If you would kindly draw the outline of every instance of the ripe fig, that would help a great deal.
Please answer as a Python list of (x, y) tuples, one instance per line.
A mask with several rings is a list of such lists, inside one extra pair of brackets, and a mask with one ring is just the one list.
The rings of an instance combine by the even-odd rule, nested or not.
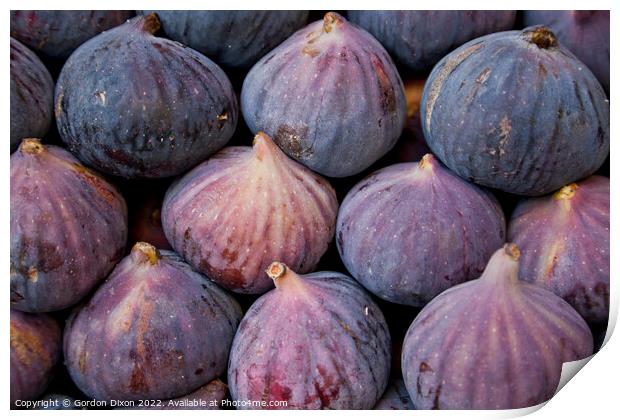
[(515, 210), (509, 224), (508, 238), (519, 246), (522, 252), (520, 275), (522, 279), (546, 288), (552, 291), (572, 305), (589, 323), (605, 323), (609, 315), (610, 259), (610, 198), (609, 179), (599, 176), (593, 176), (579, 182), (567, 185), (551, 196), (522, 200)]
[(178, 398), (162, 401), (155, 404), (136, 406), (131, 409), (158, 410), (219, 410), (222, 402), (226, 395), (227, 387), (221, 380), (215, 379), (197, 390), (184, 396)]
[(15, 153), (11, 155), (10, 203), (11, 207), (11, 253), (10, 258), (11, 308), (29, 312), (46, 312), (60, 310), (76, 304), (97, 284), (107, 276), (124, 252), (127, 235), (127, 209), (124, 199), (115, 188), (98, 174), (85, 167), (67, 151), (57, 146), (41, 144), (38, 139), (25, 139)]
[(339, 211), (336, 232), (338, 250), (347, 269), (364, 287), (382, 299), (406, 305), (422, 306), (443, 291), (457, 284), (480, 277), (490, 255), (505, 242), (505, 222), (501, 207), (491, 194), (463, 180), (444, 167), (432, 155), (426, 154), (419, 163), (403, 163), (389, 166), (373, 173), (356, 185), (347, 195)]
[(578, 57), (592, 72), (597, 78), (605, 90), (609, 95), (610, 77), (610, 10), (556, 10), (552, 11), (533, 10), (524, 12), (524, 20), (527, 26), (543, 24), (551, 28), (556, 35), (560, 43)]
[(569, 183), (594, 173), (603, 163), (609, 152), (609, 103), (601, 86), (592, 73), (573, 55), (559, 43), (552, 31), (545, 27), (540, 26), (488, 35), (469, 42), (442, 59), (433, 70), (425, 86), (421, 114), (425, 138), (433, 153), (451, 169), (464, 178), (476, 183), (515, 194), (532, 196), (547, 194)]
[(61, 331), (56, 321), (47, 314), (29, 314), (14, 310), (10, 310), (10, 388), (11, 404), (14, 408), (17, 400), (26, 401), (35, 399), (41, 395), (48, 386), (61, 353)]
[(373, 410), (415, 410), (415, 407), (412, 402), (404, 383), (402, 379), (398, 379), (389, 385), (384, 394), (375, 406)]
[(537, 405), (551, 398), (558, 385), (563, 363), (584, 358), (592, 354), (593, 338), (587, 324), (571, 306), (553, 293), (538, 286), (519, 280), (519, 249), (513, 244), (507, 244), (492, 256), (481, 278), (449, 289), (436, 298), (422, 310), (407, 332), (403, 349), (402, 364), (404, 381), (415, 406), (420, 409), (515, 409)]
[(165, 234), (173, 248), (191, 264), (227, 289), (241, 293), (261, 293), (273, 287), (273, 283), (263, 270), (275, 258), (304, 274), (314, 269), (333, 238), (338, 205), (335, 192), (326, 180), (289, 158), (264, 133), (260, 132), (255, 136), (253, 147), (241, 146), (226, 148), (191, 171), (172, 185), (166, 194), (162, 210), (162, 221)]
[(121, 24), (134, 15), (134, 11), (96, 10), (92, 11), (86, 10), (12, 10), (10, 17), (11, 36), (32, 48), (50, 57), (62, 59), (67, 57), (82, 44), (99, 33)]
[(368, 33), (347, 21), (340, 15), (330, 12), (320, 21), (315, 22), (298, 31), (283, 43), (265, 56), (250, 70), (243, 84), (241, 102), (244, 119), (252, 132), (263, 131), (270, 135), (285, 153), (315, 171), (330, 177), (344, 177), (360, 173), (385, 154), (394, 146), (405, 124), (406, 107), (402, 81), (391, 59), (383, 47)]
[(188, 10), (180, 11), (165, 10), (156, 12), (162, 23), (162, 28), (166, 35), (172, 39), (180, 42), (202, 53), (221, 65), (227, 67), (250, 67), (259, 59), (273, 49), (306, 23), (308, 15), (308, 11), (294, 10), (290, 11), (280, 10)]
[(390, 335), (381, 311), (362, 288), (352, 278), (336, 272), (319, 272), (301, 276), (296, 274), (283, 264), (274, 261), (267, 270), (277, 288), (262, 296), (252, 305), (241, 322), (233, 343), (228, 367), (228, 382), (233, 400), (246, 400), (266, 402), (286, 402), (286, 405), (272, 406), (267, 408), (305, 409), (371, 409), (386, 389), (390, 363)]
[(175, 253), (168, 251), (159, 251), (148, 243), (138, 242), (133, 248), (130, 254), (119, 263), (105, 283), (99, 288), (87, 304), (76, 311), (68, 320), (64, 336), (65, 363), (74, 382), (87, 396), (101, 400), (169, 399), (184, 395), (211, 381), (224, 372), (232, 340), (242, 314), (239, 306), (233, 298), (208, 279), (196, 272)]
[(223, 71), (213, 62), (199, 53), (176, 42), (153, 36), (159, 28), (159, 20), (155, 14), (137, 17), (120, 26), (97, 36), (83, 45), (68, 59), (59, 76), (55, 96), (55, 109), (58, 128), (63, 141), (85, 163), (107, 173), (127, 178), (159, 178), (177, 175), (189, 169), (224, 146), (235, 130), (238, 114), (237, 101), (231, 85)]
[(349, 19), (364, 28), (377, 38), (388, 51), (401, 63), (413, 71), (423, 72), (429, 70), (443, 57), (455, 48), (472, 39), (490, 33), (512, 29), (514, 25), (516, 11), (479, 11), (456, 10), (452, 11), (444, 10), (434, 11), (404, 10), (358, 10), (348, 12)]
[(31, 51), (17, 40), (10, 38), (10, 77), (11, 81), (10, 100), (10, 108), (11, 112), (10, 119), (10, 147), (11, 153), (17, 148), (22, 139), (32, 137), (41, 138), (47, 134), (52, 120), (53, 106), (54, 83), (47, 69), (38, 57)]

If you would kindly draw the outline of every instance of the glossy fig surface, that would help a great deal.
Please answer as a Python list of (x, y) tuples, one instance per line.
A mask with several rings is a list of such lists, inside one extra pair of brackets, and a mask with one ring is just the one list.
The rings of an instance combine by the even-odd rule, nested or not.
[(560, 43), (572, 52), (593, 72), (608, 94), (610, 83), (610, 10), (530, 10), (524, 12), (524, 21), (527, 26), (543, 24), (550, 27), (556, 35)]
[(11, 81), (10, 100), (10, 107), (11, 111), (10, 118), (10, 148), (12, 153), (23, 139), (32, 137), (41, 138), (46, 135), (52, 122), (53, 108), (54, 83), (48, 70), (37, 56), (19, 41), (10, 38), (10, 77)]
[(593, 176), (579, 182), (567, 185), (552, 195), (524, 200), (516, 207), (509, 224), (508, 239), (518, 245), (522, 252), (520, 275), (522, 279), (549, 289), (568, 302), (588, 321), (594, 323), (605, 323), (609, 315), (610, 261), (610, 194), (609, 179), (601, 176)]
[(156, 11), (162, 23), (162, 28), (166, 35), (172, 39), (180, 42), (204, 54), (222, 66), (247, 68), (282, 42), (298, 29), (305, 25), (308, 15), (307, 11), (295, 10), (166, 10)]
[(222, 70), (213, 62), (199, 53), (176, 42), (154, 36), (160, 25), (156, 14), (137, 17), (120, 26), (99, 35), (83, 45), (67, 60), (58, 79), (55, 96), (55, 109), (57, 125), (62, 139), (83, 162), (104, 172), (127, 178), (159, 178), (177, 175), (191, 168), (224, 146), (234, 132), (238, 116), (238, 106), (231, 84)]
[(276, 258), (297, 271), (304, 273), (314, 269), (333, 237), (338, 206), (335, 192), (326, 180), (286, 156), (266, 134), (260, 133), (255, 136), (253, 147), (238, 146), (226, 148), (191, 171), (171, 186), (166, 194), (162, 210), (162, 222), (166, 236), (173, 248), (191, 264), (227, 289), (242, 293), (261, 293), (273, 287), (273, 283), (263, 270)]
[(579, 60), (560, 44), (552, 31), (545, 27), (540, 26), (488, 35), (469, 42), (443, 58), (433, 70), (427, 81), (422, 102), (421, 116), (426, 140), (433, 153), (448, 167), (467, 180), (515, 194), (535, 196), (550, 193), (569, 183), (594, 173), (603, 163), (609, 152), (609, 102), (600, 84), (593, 75)]
[(348, 12), (348, 19), (364, 28), (377, 38), (388, 51), (401, 63), (412, 70), (420, 72), (429, 70), (443, 57), (453, 49), (472, 39), (490, 33), (512, 29), (515, 21), (516, 12), (507, 10), (502, 11), (478, 10), (430, 10), (426, 11), (414, 10), (357, 10)]
[(550, 399), (558, 386), (563, 363), (584, 358), (593, 353), (593, 338), (587, 324), (568, 303), (544, 288), (519, 280), (519, 249), (513, 244), (507, 244), (492, 256), (481, 278), (449, 289), (437, 297), (422, 310), (408, 330), (403, 347), (402, 364), (404, 381), (415, 406), (420, 409), (510, 409), (534, 406)]
[(228, 371), (228, 383), (233, 400), (271, 401), (286, 401), (287, 405), (273, 406), (268, 408), (305, 409), (371, 409), (386, 388), (390, 363), (390, 335), (381, 311), (362, 288), (352, 278), (336, 272), (320, 272), (299, 276), (282, 264), (275, 262), (267, 270), (276, 283), (276, 288), (262, 296), (252, 305), (241, 322), (232, 347)]
[(35, 399), (43, 393), (51, 380), (56, 365), (60, 358), (61, 352), (61, 331), (57, 322), (50, 316), (46, 314), (29, 314), (14, 310), (10, 310), (10, 392), (12, 408), (16, 405), (16, 400), (26, 401)]
[(263, 57), (250, 71), (244, 81), (241, 96), (242, 112), (247, 125), (253, 132), (264, 131), (290, 156), (316, 172), (332, 177), (345, 177), (361, 172), (385, 154), (394, 146), (405, 124), (406, 107), (402, 81), (391, 59), (383, 47), (369, 33), (346, 21), (341, 15), (331, 12), (325, 15), (323, 21), (317, 21), (298, 31), (278, 47)]
[(502, 210), (497, 201), (491, 194), (461, 179), (446, 168), (431, 155), (427, 153), (420, 162), (392, 165), (375, 172), (358, 183), (347, 195), (339, 211), (336, 234), (338, 250), (347, 269), (365, 288), (385, 300), (406, 305), (423, 306), (438, 294), (452, 286), (480, 276), (491, 254), (505, 242), (505, 222)]
[(25, 139), (15, 153), (11, 155), (11, 168), (10, 199), (11, 211), (10, 266), (11, 308), (31, 312), (48, 312), (66, 308), (78, 302), (97, 284), (107, 276), (124, 252), (127, 235), (127, 208), (123, 198), (113, 185), (96, 173), (85, 167), (71, 154), (58, 146), (41, 144), (37, 139)]
[(139, 242), (133, 248), (129, 256), (123, 259), (86, 305), (77, 310), (68, 321), (64, 337), (65, 362), (72, 378), (81, 391), (90, 397), (102, 400), (170, 399), (184, 395), (209, 382), (225, 371), (231, 343), (241, 316), (240, 307), (232, 297), (208, 279), (196, 272), (175, 253), (168, 251), (159, 251), (151, 245)]
[(134, 15), (134, 11), (96, 10), (92, 11), (86, 10), (11, 10), (10, 23), (11, 36), (32, 48), (50, 57), (62, 59), (66, 58), (83, 43), (101, 32), (112, 28), (121, 24)]

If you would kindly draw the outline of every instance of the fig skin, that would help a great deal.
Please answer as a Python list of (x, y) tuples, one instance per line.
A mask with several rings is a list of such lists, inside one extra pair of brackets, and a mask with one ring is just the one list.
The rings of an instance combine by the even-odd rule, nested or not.
[(25, 312), (48, 312), (67, 308), (77, 303), (97, 284), (106, 277), (123, 255), (127, 236), (127, 209), (124, 199), (114, 187), (97, 173), (86, 168), (71, 154), (58, 146), (41, 144), (38, 139), (25, 139), (11, 158), (10, 200), (11, 204), (11, 307)]
[(250, 307), (240, 325), (234, 340), (229, 361), (228, 382), (233, 400), (272, 401), (287, 401), (286, 409), (371, 409), (385, 390), (389, 374), (391, 348), (389, 331), (382, 313), (366, 292), (351, 277), (335, 272), (320, 272), (299, 276), (281, 263), (273, 262), (267, 270), (274, 280), (276, 288), (262, 296)]
[(14, 310), (10, 310), (10, 372), (11, 380), (10, 385), (11, 405), (14, 409), (16, 400), (34, 400), (44, 392), (52, 378), (55, 367), (60, 358), (61, 350), (61, 331), (57, 322), (50, 316), (46, 314), (30, 314)]
[(422, 11), (408, 10), (404, 11), (392, 10), (379, 11), (375, 10), (348, 11), (348, 16), (350, 20), (365, 29), (378, 39), (391, 55), (410, 70), (421, 72), (428, 71), (443, 57), (455, 48), (472, 39), (490, 33), (508, 30), (514, 27), (516, 11)]
[(609, 96), (610, 76), (610, 15), (609, 10), (576, 10), (550, 11), (532, 10), (523, 12), (524, 20), (527, 26), (543, 24), (551, 28), (556, 35), (560, 43), (568, 49), (586, 64), (602, 85)]
[(123, 259), (86, 305), (79, 309), (68, 319), (64, 337), (65, 361), (71, 377), (80, 390), (90, 397), (103, 400), (169, 399), (184, 395), (209, 382), (225, 371), (231, 343), (242, 314), (239, 306), (233, 298), (208, 279), (196, 272), (175, 253), (168, 251), (160, 251), (148, 244), (139, 241), (132, 249), (130, 255)]
[(273, 282), (263, 271), (275, 258), (290, 266), (293, 270), (305, 273), (314, 269), (333, 238), (338, 205), (335, 191), (326, 180), (286, 156), (265, 133), (259, 132), (255, 137), (253, 147), (239, 146), (226, 148), (175, 182), (166, 193), (162, 209), (162, 223), (167, 239), (174, 249), (196, 268), (227, 289), (240, 293), (254, 294), (263, 293), (273, 287)]
[(165, 401), (161, 401), (161, 405), (138, 406), (131, 407), (131, 409), (144, 410), (219, 410), (221, 406), (221, 401), (226, 397), (227, 385), (217, 378), (197, 390), (187, 395), (177, 398)]
[(262, 57), (282, 42), (306, 23), (308, 16), (308, 11), (295, 10), (291, 11), (273, 10), (254, 11), (250, 10), (199, 10), (176, 11), (166, 10), (156, 12), (162, 23), (162, 29), (169, 38), (180, 42), (204, 54), (222, 66), (234, 68), (246, 68), (251, 66)]
[(507, 244), (492, 256), (481, 278), (454, 287), (441, 294), (422, 310), (407, 332), (403, 349), (402, 364), (404, 381), (415, 406), (420, 409), (512, 409), (534, 406), (550, 399), (557, 388), (563, 363), (584, 358), (592, 354), (593, 338), (587, 324), (571, 306), (552, 292), (518, 279), (519, 251), (515, 244)]
[(11, 87), (10, 96), (11, 102), (10, 106), (11, 112), (10, 121), (11, 127), (10, 149), (11, 153), (15, 151), (22, 139), (32, 137), (41, 138), (47, 134), (52, 120), (53, 106), (54, 83), (48, 70), (37, 56), (25, 46), (11, 37), (10, 42), (10, 65)]
[(331, 12), (326, 14), (323, 21), (317, 21), (298, 31), (283, 43), (265, 56), (251, 69), (244, 81), (241, 95), (242, 113), (251, 132), (265, 131), (285, 153), (316, 172), (331, 177), (345, 177), (361, 172), (384, 155), (394, 146), (404, 127), (406, 116), (406, 105), (402, 82), (391, 59), (383, 47), (367, 32), (349, 23), (341, 15)]
[(382, 299), (405, 305), (422, 306), (443, 291), (459, 283), (477, 278), (483, 271), (488, 259), (505, 241), (505, 219), (500, 205), (491, 194), (463, 180), (444, 167), (432, 155), (427, 154), (418, 163), (403, 163), (389, 166), (373, 173), (353, 187), (344, 199), (339, 212), (336, 231), (338, 251), (348, 271), (368, 290)]
[(388, 387), (384, 394), (375, 406), (373, 410), (415, 410), (415, 407), (412, 402), (404, 383), (402, 379), (399, 379), (392, 382)]
[(209, 59), (177, 42), (153, 36), (159, 28), (159, 20), (155, 14), (137, 17), (122, 25), (95, 37), (83, 45), (67, 60), (58, 79), (55, 95), (56, 120), (62, 140), (83, 162), (103, 172), (126, 178), (161, 178), (177, 175), (191, 168), (224, 146), (234, 133), (238, 117), (238, 104), (230, 82), (222, 70)]
[(593, 323), (605, 323), (609, 315), (610, 259), (610, 201), (609, 178), (594, 175), (578, 183), (565, 186), (553, 195), (523, 200), (516, 207), (509, 224), (508, 238), (519, 246), (522, 252), (520, 276), (523, 280), (531, 282), (550, 290), (570, 303), (582, 316), (586, 321)]
[(421, 112), (425, 138), (433, 153), (452, 170), (469, 181), (515, 194), (531, 196), (543, 195), (554, 191), (566, 184), (590, 175), (600, 167), (609, 153), (609, 103), (601, 86), (592, 73), (574, 56), (559, 44), (554, 34), (546, 27), (531, 27), (520, 31), (509, 31), (485, 36), (469, 42), (442, 59), (433, 70), (426, 83)]
[(133, 11), (97, 10), (93, 11), (83, 10), (12, 10), (10, 17), (11, 36), (19, 40), (31, 48), (49, 57), (61, 59), (67, 58), (70, 54), (82, 44), (99, 33), (120, 25), (134, 15)]

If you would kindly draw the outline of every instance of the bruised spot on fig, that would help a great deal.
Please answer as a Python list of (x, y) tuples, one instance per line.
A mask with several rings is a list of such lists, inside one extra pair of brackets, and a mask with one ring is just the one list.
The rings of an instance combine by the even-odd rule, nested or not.
[(110, 189), (105, 181), (101, 178), (93, 173), (88, 169), (80, 164), (74, 162), (72, 165), (73, 170), (84, 180), (89, 184), (98, 192), (102, 195), (107, 202), (112, 203), (114, 202), (116, 197), (114, 193)]
[(238, 256), (238, 252), (233, 249), (231, 249), (225, 248), (222, 252), (221, 254), (223, 258), (227, 261), (232, 264), (233, 263), (237, 260)]
[(317, 49), (313, 47), (309, 46), (305, 46), (302, 50), (302, 53), (311, 57), (312, 58), (313, 58), (319, 55), (320, 51)]
[(478, 84), (483, 84), (488, 78), (491, 72), (491, 68), (487, 67), (479, 74), (475, 81)]
[(95, 97), (98, 99), (102, 106), (106, 106), (107, 99), (106, 96), (106, 92), (104, 91), (99, 91), (95, 92)]
[(425, 362), (421, 362), (419, 368), (420, 373), (430, 372), (434, 372), (434, 370)]
[(38, 280), (38, 270), (36, 267), (32, 266), (28, 269), (27, 274), (27, 276), (28, 280), (34, 283), (36, 283)]
[(375, 53), (371, 57), (371, 61), (375, 70), (377, 77), (379, 88), (381, 107), (385, 115), (396, 111), (396, 96), (392, 82), (387, 74), (380, 58)]
[(304, 148), (302, 143), (308, 131), (308, 127), (306, 126), (299, 128), (294, 128), (287, 124), (283, 124), (279, 126), (274, 139), (281, 148), (288, 154), (298, 159), (308, 157), (313, 154), (313, 148)]
[(228, 111), (224, 110), (221, 114), (217, 115), (217, 123), (216, 125), (217, 129), (222, 129), (227, 121), (228, 121), (229, 115), (228, 116)]
[(22, 364), (26, 366), (31, 366), (34, 361), (37, 360), (43, 361), (46, 366), (51, 366), (51, 361), (48, 352), (44, 349), (44, 344), (36, 334), (25, 328), (15, 328), (12, 323), (10, 326), (10, 340), (11, 352), (15, 354)]
[(83, 373), (85, 372), (86, 368), (86, 359), (87, 359), (85, 351), (81, 351), (79, 357), (78, 364), (79, 370)]

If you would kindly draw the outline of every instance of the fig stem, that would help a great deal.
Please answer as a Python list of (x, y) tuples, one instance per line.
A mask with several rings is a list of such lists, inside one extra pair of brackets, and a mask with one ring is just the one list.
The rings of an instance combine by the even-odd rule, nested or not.
[(283, 277), (287, 270), (285, 265), (279, 262), (272, 262), (269, 266), (266, 271), (267, 275), (274, 281), (278, 280)]
[(342, 17), (336, 13), (332, 12), (329, 12), (325, 14), (323, 21), (323, 32), (328, 33), (332, 31), (332, 29), (342, 22)]
[(157, 264), (161, 257), (159, 251), (152, 245), (148, 243), (144, 242), (137, 242), (132, 249), (132, 253), (136, 258), (137, 263), (143, 263), (147, 262), (151, 265)]
[(426, 153), (422, 158), (419, 163), (419, 167), (422, 169), (424, 169), (432, 166), (432, 163), (434, 159), (434, 156), (430, 153)]
[(504, 246), (504, 250), (505, 254), (515, 261), (518, 261), (520, 257), (520, 251), (516, 244), (512, 243), (506, 243)]
[(572, 183), (563, 187), (554, 194), (554, 198), (557, 200), (564, 200), (572, 198), (575, 194), (578, 187), (576, 183)]
[(159, 18), (156, 13), (152, 12), (150, 14), (136, 18), (136, 26), (140, 29), (146, 32), (151, 34), (155, 34), (161, 28), (161, 23)]
[(538, 26), (529, 31), (529, 40), (540, 48), (543, 49), (547, 49), (558, 45), (557, 40), (555, 35), (548, 27), (544, 26)]
[(27, 138), (22, 141), (20, 146), (20, 150), (22, 153), (33, 154), (33, 155), (41, 153), (44, 149), (44, 147), (39, 139), (33, 138)]

